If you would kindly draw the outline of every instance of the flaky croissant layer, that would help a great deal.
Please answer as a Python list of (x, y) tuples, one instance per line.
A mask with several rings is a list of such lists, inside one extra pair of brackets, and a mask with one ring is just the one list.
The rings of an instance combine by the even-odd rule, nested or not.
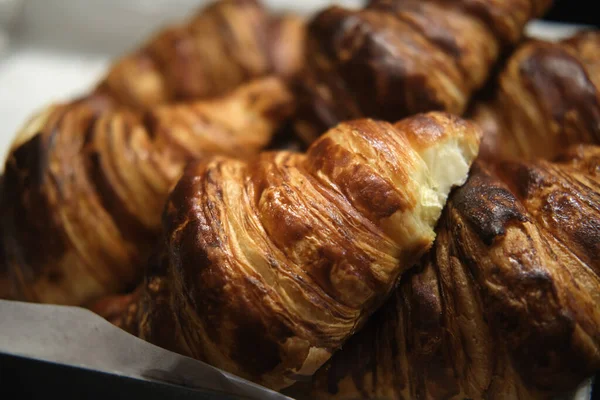
[(164, 216), (165, 250), (149, 270), (144, 286), (131, 298), (115, 303), (101, 304), (96, 310), (133, 333), (156, 344), (202, 360), (267, 386), (279, 389), (313, 373), (354, 333), (389, 294), (401, 274), (415, 263), (433, 242), (435, 225), (451, 188), (464, 182), (479, 145), (479, 128), (466, 121), (441, 112), (411, 117), (395, 124), (366, 120), (349, 121), (333, 128), (310, 147), (306, 154), (281, 151), (264, 153), (254, 160), (245, 161), (224, 157), (215, 157), (191, 164), (169, 197)]
[(485, 133), (482, 145), (482, 157), (489, 159), (510, 159), (543, 157), (551, 159), (570, 145), (581, 143), (600, 144), (600, 48), (600, 31), (584, 31), (571, 38), (555, 43), (533, 40), (521, 46), (510, 58), (499, 77), (494, 98), (490, 101), (477, 104), (472, 113), (473, 117), (482, 127)]
[(328, 128), (344, 120), (366, 117), (374, 117), (392, 121), (421, 112), (440, 110), (460, 114), (464, 113), (473, 93), (484, 85), (494, 64), (503, 50), (517, 43), (528, 20), (540, 15), (546, 10), (551, 2), (547, 0), (374, 0), (365, 9), (353, 10), (333, 6), (317, 14), (309, 23), (307, 29), (307, 61), (298, 90), (300, 107), (297, 126), (300, 135), (309, 143)]
[(406, 274), (390, 300), (369, 320), (364, 329), (350, 339), (316, 375), (306, 398), (333, 399), (551, 399), (563, 395), (600, 370), (600, 146), (573, 147), (557, 161), (505, 162), (494, 167), (476, 163), (466, 183), (452, 194), (438, 225), (435, 245), (417, 268)]
[(250, 80), (269, 75), (276, 75), (284, 79), (292, 78), (301, 70), (304, 61), (303, 56), (305, 29), (303, 19), (293, 15), (271, 16), (258, 0), (221, 0), (214, 2), (185, 22), (167, 27), (153, 37), (139, 49), (124, 57), (112, 66), (106, 77), (97, 87), (96, 94), (106, 95), (120, 104), (136, 109), (148, 109), (158, 105), (177, 101), (203, 99), (222, 95)]
[(16, 299), (61, 304), (80, 305), (99, 296), (123, 290), (138, 283), (149, 253), (159, 236), (161, 214), (168, 193), (181, 174), (186, 163), (193, 159), (217, 153), (246, 157), (265, 147), (278, 127), (293, 112), (293, 100), (285, 85), (277, 78), (266, 78), (247, 84), (226, 96), (215, 100), (164, 106), (142, 114), (129, 111), (110, 110), (106, 104), (95, 104), (89, 100), (50, 107), (33, 118), (22, 131), (9, 154), (3, 179), (0, 229), (2, 237), (1, 263), (6, 271), (12, 286), (10, 296)]

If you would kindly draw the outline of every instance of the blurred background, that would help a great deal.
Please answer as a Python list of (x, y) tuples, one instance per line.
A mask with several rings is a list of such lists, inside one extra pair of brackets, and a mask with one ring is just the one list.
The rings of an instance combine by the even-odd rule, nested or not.
[[(6, 150), (15, 133), (32, 111), (52, 102), (66, 100), (83, 92), (92, 86), (105, 70), (111, 60), (137, 46), (166, 23), (183, 19), (210, 1), (208, 0), (0, 0), (0, 158), (4, 156)], [(574, 28), (563, 23), (600, 25), (600, 14), (594, 12), (598, 1), (586, 0), (555, 0), (554, 7), (546, 17), (546, 22), (532, 25), (530, 31), (539, 36), (549, 37), (560, 37), (570, 35)], [(292, 10), (299, 13), (307, 14), (333, 3), (354, 7), (361, 5), (365, 0), (299, 0), (295, 1), (277, 0), (262, 0), (269, 7), (276, 10)]]
[(546, 20), (565, 22), (593, 25), (600, 28), (600, 14), (596, 11), (598, 2), (593, 0), (555, 0), (553, 7), (545, 17)]

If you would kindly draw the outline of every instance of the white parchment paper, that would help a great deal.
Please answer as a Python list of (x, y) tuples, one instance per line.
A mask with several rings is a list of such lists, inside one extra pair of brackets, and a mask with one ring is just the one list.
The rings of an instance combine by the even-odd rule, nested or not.
[(249, 399), (285, 400), (290, 398), (196, 360), (168, 351), (146, 342), (121, 330), (88, 310), (76, 307), (46, 305), (0, 300), (0, 352), (13, 355), (28, 357), (38, 360), (54, 362), (137, 379), (157, 381), (218, 393), (225, 393)]

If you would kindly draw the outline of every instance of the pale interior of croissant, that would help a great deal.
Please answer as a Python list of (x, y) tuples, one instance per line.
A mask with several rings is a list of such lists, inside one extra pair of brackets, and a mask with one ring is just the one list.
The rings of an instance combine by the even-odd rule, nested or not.
[[(466, 127), (459, 124), (454, 127), (454, 135), (448, 135), (448, 130), (440, 131), (444, 136), (435, 140), (429, 139), (428, 135), (421, 135), (418, 128), (413, 130), (409, 129), (409, 140), (427, 166), (429, 185), (424, 187), (420, 195), (421, 218), (430, 226), (434, 226), (439, 218), (450, 192), (453, 187), (462, 185), (466, 181), (471, 164), (477, 155), (479, 148), (479, 141), (468, 140), (469, 133), (466, 132)], [(396, 127), (403, 126), (401, 121)], [(438, 120), (441, 124), (446, 121)]]

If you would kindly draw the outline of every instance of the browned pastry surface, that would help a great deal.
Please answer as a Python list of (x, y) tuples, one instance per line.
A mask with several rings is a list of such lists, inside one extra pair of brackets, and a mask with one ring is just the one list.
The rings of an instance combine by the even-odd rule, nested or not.
[(269, 57), (273, 69), (273, 73), (280, 77), (289, 81), (296, 79), (304, 67), (306, 55), (305, 52), (306, 28), (306, 22), (304, 18), (291, 14), (284, 14), (277, 16), (272, 16), (269, 23), (268, 38), (270, 44), (269, 49)]
[[(552, 0), (464, 0), (425, 0), (436, 3), (443, 7), (447, 7), (458, 9), (467, 14), (482, 21), (493, 33), (496, 38), (504, 45), (511, 45), (518, 42), (522, 35), (524, 25), (532, 18), (543, 15), (550, 6), (552, 2)], [(402, 4), (406, 0), (369, 0), (370, 6), (397, 6)]]
[[(169, 350), (182, 354), (189, 355), (190, 351), (185, 342), (175, 318), (171, 304), (172, 299), (170, 281), (168, 275), (168, 265), (169, 261), (166, 252), (162, 251), (151, 256), (142, 282), (132, 293), (107, 296), (98, 301), (88, 304), (88, 308), (118, 327), (149, 342)], [(164, 250), (166, 246), (159, 249)]]
[(164, 215), (165, 251), (149, 274), (138, 298), (118, 299), (96, 305), (93, 309), (124, 328), (156, 344), (204, 361), (272, 388), (282, 388), (310, 375), (344, 342), (385, 299), (402, 273), (416, 262), (434, 241), (434, 227), (451, 188), (464, 182), (469, 168), (478, 151), (480, 129), (468, 122), (443, 112), (417, 116), (392, 124), (365, 119), (346, 122), (332, 129), (311, 146), (306, 153), (266, 152), (253, 160), (245, 161), (219, 156), (190, 164), (169, 198)]
[(150, 249), (154, 245), (160, 229), (160, 217), (167, 194), (189, 160), (215, 153), (246, 157), (265, 147), (276, 129), (293, 111), (293, 100), (285, 85), (277, 78), (265, 78), (244, 85), (225, 97), (212, 100), (159, 107), (143, 114), (92, 108), (89, 102), (74, 103), (50, 107), (31, 120), (23, 130), (8, 157), (2, 188), (1, 226), (3, 263), (13, 284), (12, 297), (25, 300), (63, 304), (81, 304), (104, 294), (123, 290), (139, 281)]
[(395, 0), (391, 1), (373, 1), (366, 9), (350, 10), (334, 6), (323, 11), (309, 22), (307, 37), (307, 67), (298, 90), (301, 99), (297, 127), (300, 135), (309, 143), (326, 129), (340, 121), (367, 116), (392, 121), (420, 112), (435, 110), (442, 110), (458, 114), (463, 113), (473, 93), (484, 84), (491, 68), (503, 47), (514, 45), (521, 36), (524, 25), (530, 19), (541, 14), (549, 6), (550, 0), (498, 0), (494, 1), (474, 0)]
[(600, 31), (587, 31), (559, 43), (551, 43), (534, 40), (522, 45), (509, 60), (498, 80), (495, 97), (492, 101), (475, 105), (474, 117), (485, 131), (482, 147), (482, 158), (529, 158), (540, 157), (551, 158), (570, 145), (580, 143), (600, 143)]
[(121, 104), (140, 109), (146, 109), (156, 105), (168, 102), (212, 97), (224, 94), (246, 81), (269, 74), (275, 74), (283, 78), (291, 78), (297, 74), (303, 64), (304, 23), (301, 18), (291, 15), (271, 16), (257, 0), (222, 0), (215, 2), (184, 23), (168, 27), (157, 34), (140, 49), (126, 56), (114, 65), (97, 89), (98, 93), (107, 94)]
[(406, 274), (390, 299), (368, 322), (363, 330), (349, 340), (316, 375), (309, 398), (362, 399), (532, 399), (551, 398), (574, 388), (584, 379), (600, 370), (600, 147), (583, 145), (573, 148), (558, 161), (504, 162), (494, 170), (482, 164), (475, 164), (467, 182), (451, 195), (438, 226), (436, 244), (416, 269)]

